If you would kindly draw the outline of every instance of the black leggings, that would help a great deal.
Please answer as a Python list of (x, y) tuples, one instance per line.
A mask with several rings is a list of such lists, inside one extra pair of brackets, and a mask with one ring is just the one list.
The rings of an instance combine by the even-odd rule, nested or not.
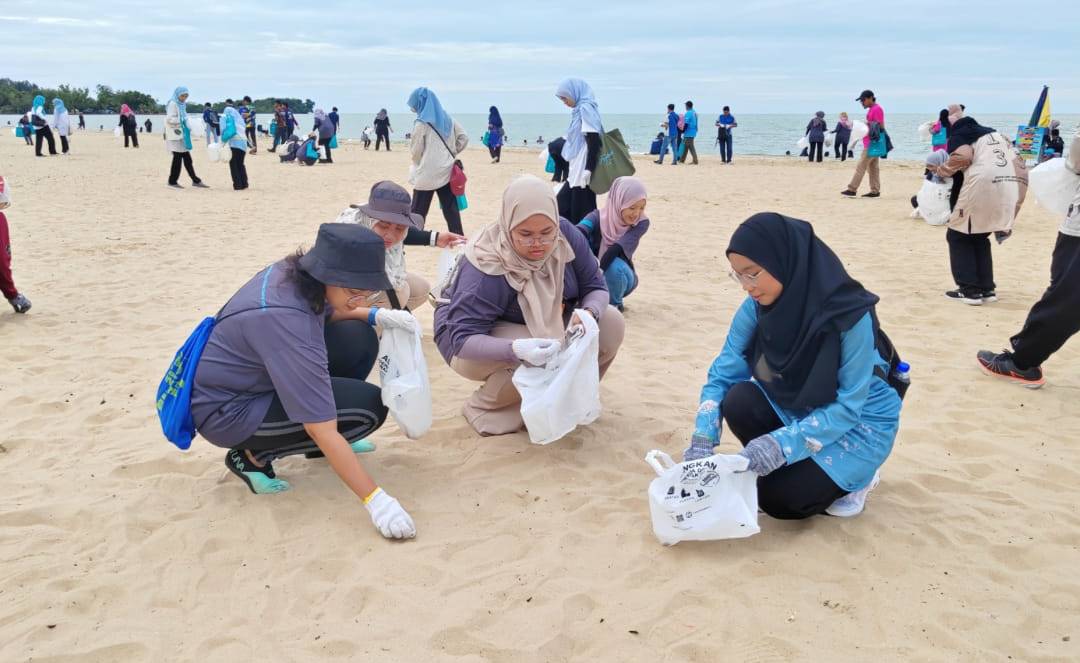
[(250, 144), (251, 149), (253, 153), (257, 151), (257, 135), (256, 128), (252, 126), (253, 127), (246, 127), (245, 134)]
[(815, 150), (816, 152), (816, 162), (822, 162), (823, 145), (823, 141), (811, 141), (809, 145), (808, 161), (815, 161)]
[(1080, 247), (1080, 238), (1059, 233), (1053, 253), (1050, 285), (1036, 304), (1031, 309), (1021, 331), (1010, 339), (1014, 351), (1013, 358), (1017, 367), (1023, 369), (1038, 367), (1063, 346), (1066, 341), (1080, 330)]
[(435, 191), (427, 190), (413, 190), (412, 212), (420, 215), (426, 219), (429, 212), (434, 193), (438, 195), (443, 214), (450, 232), (458, 234), (464, 234), (457, 197), (452, 193), (449, 182)]
[(385, 140), (386, 150), (390, 152), (390, 146), (389, 135), (385, 133), (377, 133), (376, 137), (376, 141), (375, 150), (378, 151), (381, 145)]
[(173, 152), (168, 184), (177, 184), (179, 179), (182, 164), (193, 183), (200, 183), (201, 181), (196, 175), (194, 171), (191, 155), (189, 151), (182, 152)]
[[(757, 480), (759, 507), (768, 515), (777, 519), (803, 519), (823, 513), (836, 500), (847, 494), (811, 459), (805, 459), (790, 465), (785, 465)], [(736, 384), (727, 393), (722, 404), (722, 412), (728, 428), (744, 446), (755, 438), (783, 427), (782, 422), (761, 390), (756, 384), (747, 381)]]
[(232, 154), (229, 165), (234, 190), (240, 190), (248, 188), (248, 181), (245, 161), (246, 151), (243, 149), (232, 147), (230, 149)]
[(497, 160), (501, 158), (501, 153), (502, 145), (500, 144), (494, 147), (488, 146), (490, 157)]
[(42, 156), (43, 141), (47, 141), (50, 155), (56, 155), (57, 153), (54, 138), (51, 129), (47, 126), (37, 128), (36, 135), (36, 145), (35, 152), (37, 156)]
[(838, 142), (834, 142), (835, 158), (839, 159), (842, 161), (846, 161), (848, 150), (848, 141)]
[(318, 139), (318, 145), (324, 147), (326, 154), (325, 161), (328, 163), (332, 163), (332, 156), (331, 151), (330, 142), (332, 138), (325, 139)]
[(571, 187), (565, 184), (556, 196), (560, 215), (575, 224), (579, 223), (585, 216), (597, 209), (596, 194), (588, 187)]
[(67, 154), (69, 151), (69, 145), (67, 136), (60, 135), (61, 150), (63, 154)]
[(135, 130), (131, 130), (125, 129), (123, 133), (124, 133), (124, 146), (126, 149), (129, 145), (129, 141), (132, 143), (133, 147), (138, 148), (139, 146), (138, 141), (137, 134)]
[[(379, 340), (373, 328), (365, 322), (350, 320), (327, 325), (325, 333), (329, 370), (337, 413), (337, 429), (347, 440), (354, 441), (371, 434), (384, 423), (388, 409), (383, 405), (380, 388), (364, 381), (373, 368), (378, 352)], [(257, 462), (262, 463), (286, 456), (318, 451), (318, 446), (307, 433), (303, 424), (290, 420), (276, 394), (261, 425), (251, 437), (232, 448), (251, 450)]]
[(954, 281), (965, 296), (976, 296), (995, 290), (990, 233), (976, 233), (968, 234), (959, 232), (950, 228), (945, 232), (949, 248), (950, 264)]

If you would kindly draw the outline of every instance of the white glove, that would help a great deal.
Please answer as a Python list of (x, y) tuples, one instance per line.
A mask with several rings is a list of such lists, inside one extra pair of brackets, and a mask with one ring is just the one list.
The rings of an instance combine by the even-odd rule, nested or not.
[(535, 366), (544, 366), (557, 355), (561, 348), (561, 342), (553, 339), (531, 338), (513, 340), (512, 350), (519, 359), (528, 364)]
[(381, 489), (376, 489), (375, 493), (365, 505), (375, 526), (385, 538), (396, 539), (414, 538), (416, 534), (415, 524), (410, 516), (401, 506), (397, 500)]
[(400, 329), (411, 332), (415, 332), (419, 329), (417, 320), (410, 312), (406, 311), (382, 308), (378, 308), (375, 319), (377, 324), (381, 325), (385, 329)]
[(583, 177), (584, 183), (587, 187), (591, 181), (592, 171), (587, 170), (583, 171)]

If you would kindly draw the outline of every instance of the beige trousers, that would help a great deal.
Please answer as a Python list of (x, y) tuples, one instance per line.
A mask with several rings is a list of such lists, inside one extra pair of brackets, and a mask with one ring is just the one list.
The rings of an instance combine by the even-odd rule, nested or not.
[(870, 187), (871, 193), (880, 193), (880, 188), (879, 157), (868, 158), (868, 151), (864, 148), (861, 153), (852, 179), (848, 186), (849, 191), (856, 192), (861, 183), (863, 176), (869, 169)]
[[(400, 287), (395, 289), (399, 302), (407, 307), (410, 311), (414, 311), (427, 301), (430, 285), (425, 279), (412, 273), (407, 273), (405, 282)], [(390, 302), (384, 291), (378, 299), (372, 302), (371, 306), (386, 308), (391, 308)]]
[[(520, 414), (520, 395), (512, 382), (513, 373), (519, 364), (494, 361), (476, 361), (454, 357), (450, 364), (452, 369), (464, 378), (484, 382), (470, 397), (463, 407), (463, 414), (471, 426), (483, 436), (509, 434), (520, 430), (525, 426)], [(621, 312), (609, 305), (599, 321), (599, 370), (601, 379), (615, 358), (623, 340), (625, 331), (625, 322)], [(515, 339), (532, 337), (525, 325), (503, 322), (499, 322), (490, 334), (496, 338)]]

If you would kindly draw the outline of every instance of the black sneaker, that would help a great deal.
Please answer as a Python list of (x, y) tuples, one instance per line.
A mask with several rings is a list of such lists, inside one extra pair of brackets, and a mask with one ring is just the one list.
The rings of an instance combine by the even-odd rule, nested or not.
[(977, 360), (983, 372), (989, 375), (1002, 378), (1034, 390), (1046, 384), (1040, 367), (1025, 369), (1019, 369), (1015, 364), (1011, 353), (1006, 351), (998, 354), (988, 351), (978, 351)]
[(967, 295), (961, 290), (957, 289), (944, 292), (946, 297), (969, 305), (976, 306), (983, 305), (984, 301), (981, 295)]
[(880, 197), (880, 193), (878, 192), (869, 192), (867, 193), (862, 195), (861, 197), (868, 198), (875, 198)]
[(995, 291), (986, 291), (981, 294), (981, 297), (984, 303), (994, 303), (998, 301), (998, 298)]
[(857, 192), (846, 189), (842, 191), (841, 190), (841, 195), (849, 197), (855, 197)]

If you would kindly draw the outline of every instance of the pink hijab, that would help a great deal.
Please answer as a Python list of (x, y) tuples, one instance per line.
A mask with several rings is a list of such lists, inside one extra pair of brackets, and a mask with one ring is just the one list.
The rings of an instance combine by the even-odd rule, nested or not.
[(127, 104), (122, 104), (120, 112), (121, 112), (121, 115), (131, 115), (133, 114), (131, 109), (130, 108)]
[(631, 227), (623, 223), (621, 219), (621, 213), (638, 202), (647, 198), (647, 193), (644, 185), (638, 178), (630, 176), (623, 176), (615, 179), (610, 188), (605, 206), (599, 211), (600, 228), (602, 236), (599, 255), (603, 256), (609, 247), (617, 242)]

